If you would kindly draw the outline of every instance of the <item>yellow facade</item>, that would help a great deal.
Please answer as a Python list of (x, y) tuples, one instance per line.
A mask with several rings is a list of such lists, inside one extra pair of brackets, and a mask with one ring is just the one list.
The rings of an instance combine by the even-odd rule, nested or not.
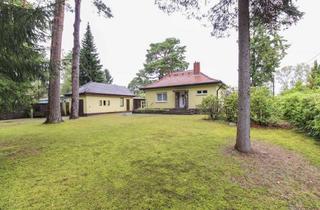
[[(196, 109), (197, 105), (201, 104), (203, 98), (207, 96), (212, 95), (216, 96), (217, 95), (217, 91), (219, 88), (221, 84), (207, 84), (205, 85), (196, 85), (192, 86), (174, 87), (163, 88), (151, 89), (145, 89), (146, 107), (146, 108), (151, 109), (171, 109), (175, 108), (176, 99), (175, 98), (175, 92), (182, 91), (187, 91), (188, 97), (188, 108), (191, 109)], [(166, 93), (167, 95), (167, 101), (163, 102), (159, 102), (157, 99), (157, 94), (159, 93)], [(223, 94), (224, 90), (223, 88), (220, 88), (219, 93), (219, 97)], [(205, 94), (198, 94), (198, 91), (202, 91), (205, 90), (208, 92)]]
[[(91, 114), (108, 113), (132, 111), (133, 109), (133, 98), (131, 97), (121, 96), (101, 95), (80, 95), (80, 100), (83, 100), (83, 104), (84, 114)], [(127, 110), (127, 99), (129, 103), (129, 110)], [(123, 105), (122, 103), (123, 100)]]

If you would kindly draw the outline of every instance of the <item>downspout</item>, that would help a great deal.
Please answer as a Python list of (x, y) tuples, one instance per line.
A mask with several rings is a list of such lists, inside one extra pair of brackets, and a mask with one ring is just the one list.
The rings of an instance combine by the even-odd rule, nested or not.
[(217, 90), (216, 93), (216, 97), (219, 98), (219, 91), (224, 85), (222, 82), (221, 84)]

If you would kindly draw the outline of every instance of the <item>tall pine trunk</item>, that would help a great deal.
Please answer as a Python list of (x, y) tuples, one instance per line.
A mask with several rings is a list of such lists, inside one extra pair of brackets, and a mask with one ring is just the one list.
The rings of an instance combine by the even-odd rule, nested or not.
[(80, 23), (81, 21), (80, 16), (81, 4), (81, 0), (75, 0), (75, 12), (74, 31), (73, 35), (74, 37), (74, 45), (73, 49), (72, 66), (72, 103), (70, 119), (77, 119), (79, 116), (79, 71), (80, 51), (80, 37), (79, 39), (80, 33)]
[(238, 113), (237, 132), (237, 136), (235, 148), (241, 152), (251, 152), (250, 133), (250, 69), (250, 47), (249, 16), (249, 0), (238, 0), (239, 14), (239, 67), (238, 71), (239, 77), (239, 86)]
[(51, 43), (50, 66), (49, 84), (48, 101), (48, 113), (46, 123), (58, 123), (62, 121), (60, 105), (60, 79), (61, 57), (61, 53), (62, 37), (64, 22), (65, 0), (56, 0), (55, 2), (54, 17), (52, 27), (52, 39)]

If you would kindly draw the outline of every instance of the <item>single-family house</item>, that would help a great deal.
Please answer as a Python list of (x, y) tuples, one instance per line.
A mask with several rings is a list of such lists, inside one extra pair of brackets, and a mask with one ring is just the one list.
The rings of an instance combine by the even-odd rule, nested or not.
[(145, 105), (146, 109), (158, 109), (173, 110), (182, 109), (186, 110), (197, 111), (197, 105), (201, 104), (203, 98), (209, 95), (212, 95), (220, 97), (225, 91), (226, 85), (220, 80), (214, 79), (208, 76), (201, 72), (200, 66), (200, 62), (194, 62), (193, 70), (176, 72), (172, 73), (151, 84), (145, 86), (141, 88), (145, 93)]
[[(79, 115), (84, 116), (98, 114), (110, 113), (129, 112), (133, 111), (133, 102), (134, 94), (130, 90), (125, 87), (111, 84), (100, 83), (94, 82), (89, 82), (79, 88)], [(72, 109), (71, 108), (71, 93), (65, 95), (68, 96), (66, 105), (68, 110)]]

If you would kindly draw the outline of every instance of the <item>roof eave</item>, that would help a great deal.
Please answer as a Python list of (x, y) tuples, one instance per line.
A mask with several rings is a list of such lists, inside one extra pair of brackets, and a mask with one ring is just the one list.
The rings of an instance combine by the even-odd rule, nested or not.
[(225, 84), (220, 80), (216, 81), (209, 82), (199, 83), (193, 83), (189, 84), (173, 85), (164, 86), (152, 87), (144, 87), (140, 88), (140, 90), (153, 89), (167, 88), (176, 87), (191, 86), (203, 85), (210, 84), (218, 84), (220, 83)]

